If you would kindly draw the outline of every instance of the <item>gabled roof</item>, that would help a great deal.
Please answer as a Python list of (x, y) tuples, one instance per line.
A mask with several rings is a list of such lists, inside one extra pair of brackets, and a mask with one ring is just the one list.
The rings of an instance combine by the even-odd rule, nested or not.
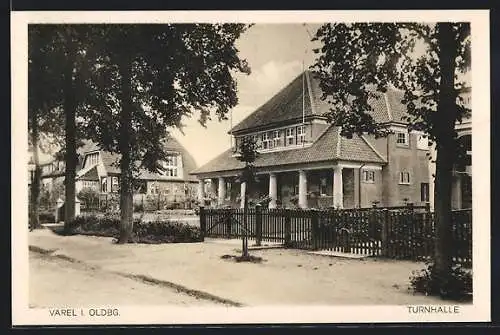
[[(329, 126), (323, 134), (310, 146), (302, 148), (271, 152), (260, 153), (254, 163), (257, 168), (316, 162), (346, 160), (351, 161), (377, 163), (383, 164), (387, 161), (372, 149), (366, 140), (356, 135), (349, 139), (341, 136), (339, 127), (333, 126)], [(193, 175), (215, 172), (231, 171), (242, 169), (245, 164), (233, 157), (233, 150), (229, 149), (218, 156), (201, 167), (191, 172)]]
[[(194, 159), (186, 149), (181, 145), (179, 141), (172, 137), (170, 137), (167, 142), (165, 149), (167, 151), (177, 152), (181, 154), (183, 165), (183, 180), (188, 181), (194, 181), (197, 179), (188, 173), (197, 167)], [(120, 174), (119, 162), (121, 155), (101, 150), (100, 154), (102, 162), (107, 174)], [(156, 180), (172, 180), (172, 177), (167, 177), (157, 173), (153, 173), (144, 169), (140, 169), (139, 175), (139, 179)], [(88, 144), (88, 153), (99, 149), (98, 146)]]
[(97, 166), (93, 166), (93, 167), (88, 170), (88, 171), (79, 177), (78, 178), (79, 180), (92, 181), (99, 181), (99, 177), (97, 169)]
[[(243, 133), (255, 129), (291, 122), (295, 120), (301, 120), (304, 115), (306, 119), (315, 116), (320, 117), (329, 112), (330, 105), (322, 99), (322, 91), (319, 85), (319, 81), (310, 71), (306, 71), (301, 74), (255, 111), (230, 130), (231, 133)], [(393, 87), (389, 86), (386, 93), (382, 93), (376, 92), (376, 98), (370, 98), (369, 102), (373, 109), (370, 113), (377, 123), (385, 123), (389, 122), (406, 123), (402, 120), (406, 107), (400, 102), (403, 97), (403, 92)], [(303, 92), (305, 92), (304, 103), (304, 114), (303, 112)]]

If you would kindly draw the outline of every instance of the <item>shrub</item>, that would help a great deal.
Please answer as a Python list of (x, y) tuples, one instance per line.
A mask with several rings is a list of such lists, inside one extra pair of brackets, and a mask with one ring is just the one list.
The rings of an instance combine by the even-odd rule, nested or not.
[[(185, 223), (170, 221), (154, 221), (146, 222), (136, 219), (134, 220), (133, 233), (130, 242), (143, 243), (183, 243), (202, 242), (200, 227), (191, 226)], [(97, 236), (118, 237), (120, 232), (120, 219), (113, 215), (103, 215), (99, 216), (91, 215), (79, 216), (69, 224), (69, 230), (71, 234), (93, 235)]]
[(48, 212), (42, 212), (40, 213), (39, 214), (39, 219), (40, 223), (54, 223), (55, 221), (55, 217), (54, 213)]
[(97, 205), (99, 202), (99, 194), (95, 189), (87, 187), (86, 187), (82, 189), (82, 190), (78, 192), (77, 197), (85, 206), (85, 208), (90, 208), (92, 203)]
[(434, 263), (432, 261), (428, 261), (425, 269), (418, 271), (413, 271), (410, 280), (410, 290), (428, 295), (437, 296), (441, 296), (442, 298), (460, 301), (467, 301), (471, 299), (472, 295), (472, 272), (457, 264), (452, 267), (452, 271), (448, 281), (443, 288), (440, 288), (435, 273)]

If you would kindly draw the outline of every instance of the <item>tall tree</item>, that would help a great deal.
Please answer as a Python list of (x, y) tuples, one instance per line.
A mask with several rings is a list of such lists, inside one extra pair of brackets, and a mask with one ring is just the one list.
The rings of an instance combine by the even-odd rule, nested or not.
[(137, 173), (141, 168), (157, 172), (162, 168), (158, 163), (166, 158), (164, 142), (168, 136), (168, 127), (181, 127), (182, 117), (199, 113), (199, 121), (203, 126), (213, 113), (220, 119), (225, 119), (229, 109), (237, 104), (236, 83), (232, 75), (235, 71), (250, 73), (246, 61), (240, 59), (234, 43), (247, 26), (237, 24), (129, 24), (93, 26), (93, 39), (99, 46), (95, 59), (92, 82), (97, 96), (88, 106), (87, 134), (105, 150), (120, 154), (119, 164), (121, 172), (120, 183), (121, 234), (117, 242), (125, 243), (129, 240), (133, 227), (132, 212), (132, 185)]
[[(92, 95), (92, 91), (86, 90), (89, 71), (87, 59), (92, 50), (92, 41), (88, 38), (86, 26), (82, 25), (29, 25), (29, 31), (30, 41), (29, 45), (30, 51), (30, 84), (29, 97), (31, 114), (37, 116), (42, 127), (40, 130), (33, 128), (33, 121), (31, 128), (40, 131), (59, 142), (60, 151), (56, 157), (65, 161), (65, 228), (75, 215), (75, 183), (77, 163), (77, 153), (78, 139), (82, 137), (77, 130), (77, 110), (82, 107), (85, 98)], [(64, 118), (63, 124), (59, 121)]]
[(376, 91), (385, 92), (389, 84), (405, 91), (402, 102), (407, 106), (409, 129), (424, 131), (430, 140), (435, 143), (437, 151), (434, 200), (435, 204), (436, 236), (434, 266), (438, 287), (444, 288), (451, 274), (452, 261), (451, 198), (452, 171), (454, 163), (464, 150), (457, 145), (457, 135), (454, 124), (470, 112), (465, 106), (459, 94), (466, 84), (461, 75), (470, 69), (470, 25), (466, 23), (439, 23), (432, 24), (402, 23), (379, 23), (325, 24), (319, 28), (313, 40), (319, 40), (323, 46), (315, 51), (319, 56), (313, 68), (320, 79), (320, 85), (324, 92), (324, 98), (334, 105), (329, 115), (331, 120), (342, 127), (342, 135), (369, 133), (385, 137), (388, 133), (387, 125), (377, 124), (368, 112), (372, 110), (369, 100)]
[(51, 134), (57, 133), (59, 129), (56, 125), (55, 121), (59, 116), (57, 108), (54, 107), (58, 105), (58, 87), (57, 83), (59, 79), (55, 75), (52, 81), (50, 75), (54, 74), (53, 62), (58, 62), (52, 55), (52, 36), (43, 26), (35, 25), (30, 25), (28, 31), (28, 82), (29, 86), (28, 95), (28, 126), (29, 142), (33, 155), (33, 162), (35, 166), (34, 176), (30, 190), (30, 224), (31, 228), (39, 228), (40, 224), (38, 216), (40, 194), (41, 178), (41, 171), (39, 159), (39, 151), (45, 147), (40, 139), (46, 138)]

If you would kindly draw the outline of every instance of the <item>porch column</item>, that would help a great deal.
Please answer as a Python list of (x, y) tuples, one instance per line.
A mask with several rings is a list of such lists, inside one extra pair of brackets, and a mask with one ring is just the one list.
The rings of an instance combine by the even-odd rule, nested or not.
[(277, 204), (277, 178), (275, 173), (270, 173), (269, 180), (269, 196), (271, 200), (270, 200), (269, 204), (269, 208), (276, 208)]
[(241, 197), (240, 203), (240, 207), (244, 209), (245, 199), (246, 183), (244, 182), (243, 182), (241, 183), (240, 184), (240, 199)]
[(360, 190), (361, 182), (360, 178), (361, 179), (360, 175), (362, 170), (360, 169), (362, 168), (353, 169), (353, 171), (354, 179), (353, 177), (354, 183), (353, 182), (354, 187), (354, 207), (361, 207)]
[(225, 193), (226, 190), (225, 185), (225, 181), (223, 177), (219, 177), (218, 180), (218, 205), (221, 206), (224, 204), (225, 197), (226, 197)]
[(205, 192), (204, 188), (205, 184), (204, 179), (200, 179), (198, 182), (198, 200), (200, 204), (200, 205), (204, 205)]
[(333, 184), (333, 204), (335, 208), (343, 208), (343, 189), (342, 170), (342, 166), (337, 165), (334, 169)]
[(299, 195), (298, 204), (300, 208), (307, 208), (307, 176), (305, 171), (303, 170), (299, 170)]

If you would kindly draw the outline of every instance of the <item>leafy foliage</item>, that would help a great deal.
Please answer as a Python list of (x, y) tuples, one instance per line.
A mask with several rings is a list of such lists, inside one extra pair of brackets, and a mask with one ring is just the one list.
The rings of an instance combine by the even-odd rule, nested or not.
[[(373, 110), (372, 101), (391, 86), (404, 92), (403, 103), (407, 106), (407, 115), (404, 120), (395, 120), (396, 122), (409, 121), (411, 129), (424, 131), (433, 142), (440, 136), (440, 131), (437, 110), (439, 99), (440, 68), (439, 52), (444, 46), (440, 45), (438, 38), (439, 24), (395, 23), (337, 23), (323, 25), (317, 32), (314, 39), (322, 42), (323, 46), (315, 51), (319, 56), (313, 68), (320, 81), (324, 96), (333, 106), (328, 115), (333, 122), (342, 126), (342, 135), (350, 136), (354, 133), (371, 133), (381, 137), (388, 134), (386, 124), (377, 124), (368, 112)], [(452, 28), (454, 33), (448, 47), (456, 49), (456, 61), (455, 81), (450, 93), (456, 103), (452, 121), (459, 121), (470, 112), (458, 94), (467, 86), (463, 75), (470, 67), (470, 26), (466, 23), (455, 23)]]
[[(92, 26), (93, 38), (99, 53), (94, 56), (90, 86), (96, 94), (93, 101), (89, 101), (87, 108), (88, 112), (85, 125), (86, 132), (107, 151), (121, 153), (127, 149), (132, 155), (131, 160), (138, 163), (131, 167), (135, 169), (142, 167), (157, 173), (161, 167), (156, 163), (166, 158), (165, 147), (169, 127), (182, 127), (182, 118), (197, 114), (203, 126), (213, 113), (220, 119), (225, 119), (229, 109), (237, 104), (236, 83), (232, 75), (234, 71), (250, 73), (246, 61), (239, 59), (234, 43), (245, 29), (244, 25), (225, 24), (221, 25), (199, 24), (129, 24), (125, 25), (106, 25)], [(126, 148), (120, 147), (120, 128), (124, 125), (119, 122), (120, 111), (124, 108), (125, 98), (130, 100), (133, 106), (133, 110), (130, 121), (130, 146)], [(122, 92), (122, 74), (119, 67), (130, 66), (130, 92)]]
[(471, 299), (472, 295), (472, 287), (473, 280), (471, 271), (463, 268), (459, 265), (452, 266), (452, 272), (445, 284), (446, 285), (440, 285), (435, 275), (434, 264), (429, 262), (426, 267), (426, 268), (419, 271), (414, 271), (410, 277), (411, 289), (414, 292), (422, 293), (426, 295), (440, 296), (446, 299), (461, 301), (467, 301)]
[(237, 154), (236, 158), (240, 161), (245, 163), (245, 166), (242, 170), (239, 177), (240, 182), (244, 182), (248, 185), (252, 184), (255, 180), (255, 170), (254, 163), (258, 155), (258, 148), (257, 144), (252, 137), (248, 136), (244, 136), (239, 143)]
[[(195, 227), (181, 222), (163, 221), (143, 222), (139, 220), (135, 220), (133, 228), (133, 234), (128, 242), (153, 244), (160, 243), (180, 243), (201, 242), (201, 237), (199, 227)], [(88, 216), (80, 216), (70, 223), (69, 228), (70, 234), (76, 234), (100, 236), (113, 237), (117, 237), (120, 233), (120, 219), (112, 215), (96, 216), (90, 215)]]
[(320, 81), (320, 86), (323, 91), (323, 98), (334, 105), (327, 116), (342, 129), (341, 134), (347, 137), (369, 133), (379, 137), (389, 135), (388, 124), (378, 124), (368, 112), (373, 111), (371, 102), (390, 88), (403, 91), (402, 103), (406, 105), (406, 114), (403, 119), (394, 121), (408, 123), (409, 129), (423, 131), (431, 141), (435, 142), (437, 151), (434, 199), (436, 224), (435, 265), (430, 269), (439, 289), (445, 292), (453, 275), (451, 251), (453, 247), (452, 231), (450, 227), (451, 215), (451, 189), (453, 164), (464, 157), (464, 146), (458, 144), (455, 124), (469, 113), (460, 94), (467, 84), (463, 77), (470, 68), (470, 24), (458, 22), (439, 22), (426, 24), (410, 23), (336, 23), (323, 25), (313, 38), (322, 42), (324, 47), (314, 50), (319, 56), (313, 68)]

